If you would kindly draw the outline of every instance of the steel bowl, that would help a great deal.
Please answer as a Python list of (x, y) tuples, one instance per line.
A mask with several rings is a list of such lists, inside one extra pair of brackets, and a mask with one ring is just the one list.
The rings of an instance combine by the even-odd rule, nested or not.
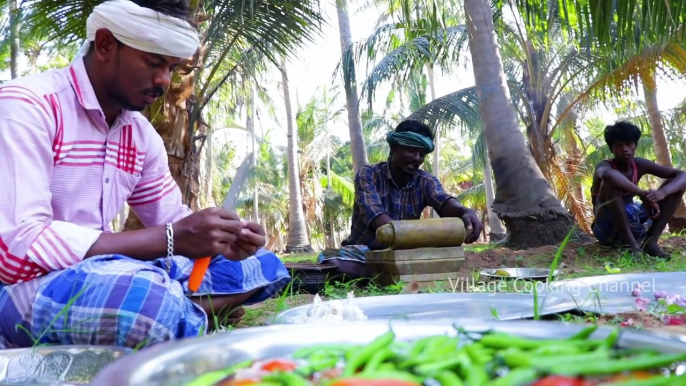
[[(498, 268), (496, 269), (487, 269), (480, 272), (482, 276), (493, 279), (498, 279), (513, 280), (517, 279), (532, 280), (546, 280), (549, 276), (550, 270), (546, 268)], [(561, 270), (555, 270), (553, 273), (553, 277), (557, 277), (561, 274)], [(504, 271), (510, 274), (508, 276), (503, 276), (496, 273), (498, 271)]]
[[(352, 299), (353, 304), (360, 308), (369, 320), (384, 320), (399, 319), (422, 320), (448, 319), (475, 320), (511, 320), (531, 318), (535, 316), (532, 293), (505, 293), (497, 292), (495, 286), (488, 291), (476, 293), (459, 292), (449, 293), (407, 294), (362, 297)], [(544, 293), (539, 296), (538, 314), (542, 316), (568, 312), (577, 308), (577, 304), (564, 296), (554, 293)], [(303, 323), (311, 306), (307, 304), (286, 310), (275, 316), (273, 320), (268, 320), (267, 324), (282, 324)], [(521, 285), (522, 290), (534, 290), (532, 286)], [(324, 301), (321, 306), (327, 306), (332, 301)], [(342, 299), (340, 304), (345, 305), (348, 300)]]
[(37, 386), (41, 385), (60, 386), (89, 384), (97, 372), (107, 365), (132, 352), (132, 350), (118, 347), (86, 346), (47, 346), (43, 347), (0, 350), (0, 385), (10, 385)]
[[(443, 334), (456, 335), (455, 326), (460, 326), (471, 332), (501, 331), (532, 339), (561, 338), (570, 337), (585, 328), (586, 324), (536, 321), (491, 321), (467, 322), (442, 320), (438, 321), (375, 321), (353, 322), (335, 325), (313, 324), (276, 325), (235, 330), (223, 333), (165, 343), (150, 347), (112, 363), (100, 372), (93, 381), (93, 385), (104, 386), (182, 386), (196, 377), (207, 372), (218, 370), (251, 359), (286, 356), (300, 348), (316, 344), (335, 344), (339, 343), (366, 344), (392, 327), (397, 339), (403, 341), (415, 340), (422, 337)], [(686, 353), (686, 338), (678, 335), (632, 330), (621, 330), (618, 342), (619, 347), (652, 349), (664, 353)], [(601, 326), (592, 334), (591, 339), (603, 339), (613, 330), (609, 327)]]

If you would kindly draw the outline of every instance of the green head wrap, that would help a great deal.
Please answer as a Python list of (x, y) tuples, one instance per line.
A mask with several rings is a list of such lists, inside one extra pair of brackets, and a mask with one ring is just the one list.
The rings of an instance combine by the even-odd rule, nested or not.
[(418, 133), (408, 131), (406, 132), (397, 132), (393, 131), (388, 133), (387, 138), (387, 142), (391, 145), (397, 145), (411, 147), (417, 147), (425, 149), (429, 153), (434, 152), (434, 144), (432, 140), (428, 137)]

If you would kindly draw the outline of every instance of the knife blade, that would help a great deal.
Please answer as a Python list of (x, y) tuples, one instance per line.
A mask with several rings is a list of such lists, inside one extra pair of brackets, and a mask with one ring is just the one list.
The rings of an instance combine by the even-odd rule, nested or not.
[[(252, 156), (252, 152), (244, 158), (238, 169), (223, 203), (222, 208), (228, 210), (235, 211), (240, 193), (241, 192), (249, 174), (250, 164), (250, 160)], [(197, 292), (204, 278), (210, 263), (212, 256), (200, 258), (195, 260), (193, 268), (189, 278), (188, 287), (191, 292)]]

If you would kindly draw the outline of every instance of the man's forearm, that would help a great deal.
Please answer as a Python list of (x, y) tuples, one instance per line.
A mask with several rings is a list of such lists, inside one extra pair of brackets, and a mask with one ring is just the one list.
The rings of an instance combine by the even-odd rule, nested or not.
[(116, 233), (102, 233), (86, 254), (85, 258), (106, 254), (121, 254), (136, 259), (146, 261), (153, 260), (167, 255), (167, 249), (166, 230), (164, 226), (159, 226), (139, 230)]
[(463, 217), (467, 213), (468, 209), (460, 204), (455, 198), (451, 198), (445, 202), (441, 208), (440, 215), (442, 217)]
[(674, 193), (686, 190), (686, 173), (680, 171), (672, 181), (666, 184), (659, 189), (661, 191), (667, 196), (674, 194)]
[(394, 220), (391, 217), (384, 213), (379, 215), (371, 221), (370, 225), (369, 225), (371, 229), (375, 231), (380, 227), (389, 223)]
[(609, 183), (617, 189), (627, 191), (639, 196), (643, 196), (646, 192), (628, 179), (621, 173), (615, 170), (609, 170), (606, 175), (602, 177), (603, 182)]

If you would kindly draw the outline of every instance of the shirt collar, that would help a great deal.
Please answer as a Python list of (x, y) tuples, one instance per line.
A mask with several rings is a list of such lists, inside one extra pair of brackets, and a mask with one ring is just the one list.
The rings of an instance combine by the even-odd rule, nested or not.
[[(90, 110), (102, 113), (102, 110), (96, 96), (87, 72), (85, 68), (84, 58), (80, 57), (73, 61), (69, 67), (69, 80), (79, 103), (85, 110)], [(127, 123), (130, 119), (130, 114), (127, 110), (123, 110), (119, 117), (121, 119)]]
[[(390, 164), (389, 162), (385, 162), (385, 166), (384, 164), (383, 167), (386, 179), (390, 181), (397, 187), (399, 187), (398, 186), (395, 181), (394, 181), (390, 171)], [(412, 187), (419, 174), (417, 170), (408, 181), (406, 185), (402, 188), (400, 189), (408, 188)]]

